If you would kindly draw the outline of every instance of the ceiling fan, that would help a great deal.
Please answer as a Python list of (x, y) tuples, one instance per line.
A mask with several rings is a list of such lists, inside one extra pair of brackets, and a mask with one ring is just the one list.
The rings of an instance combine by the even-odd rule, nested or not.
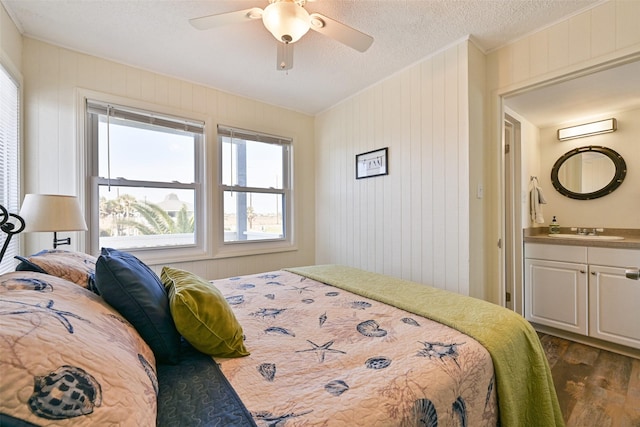
[(269, 0), (269, 4), (263, 9), (256, 7), (237, 11), (194, 18), (189, 20), (190, 24), (197, 29), (202, 30), (261, 19), (265, 27), (278, 41), (277, 70), (290, 70), (293, 65), (293, 44), (303, 36), (311, 29), (336, 40), (356, 50), (363, 52), (369, 48), (373, 41), (372, 37), (333, 19), (317, 13), (308, 13), (304, 6), (308, 0)]

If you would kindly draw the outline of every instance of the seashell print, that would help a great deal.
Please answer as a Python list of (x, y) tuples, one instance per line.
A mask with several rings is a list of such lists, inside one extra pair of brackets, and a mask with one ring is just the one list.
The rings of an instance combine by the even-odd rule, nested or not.
[(270, 427), (279, 427), (285, 425), (286, 421), (293, 418), (301, 417), (310, 413), (314, 411), (312, 410), (313, 409), (298, 413), (289, 412), (282, 415), (277, 415), (267, 411), (259, 411), (251, 412), (252, 417), (256, 420), (262, 421), (258, 425), (264, 425)]
[(326, 297), (327, 296), (333, 297), (339, 295), (339, 292), (333, 291), (325, 293)]
[(264, 330), (265, 333), (273, 333), (282, 335), (286, 335), (290, 336), (295, 337), (295, 333), (285, 328), (279, 327), (270, 327)]
[(467, 416), (466, 405), (463, 398), (460, 395), (452, 405), (452, 409), (454, 417), (458, 419), (457, 425), (463, 427), (467, 427), (467, 419), (466, 421)]
[(310, 304), (316, 301), (313, 299), (302, 299), (301, 301), (306, 304)]
[(249, 314), (249, 315), (262, 317), (264, 318), (269, 317), (274, 318), (286, 310), (287, 309), (265, 308), (261, 308), (257, 311)]
[[(242, 277), (232, 277), (227, 280), (232, 280), (234, 281), (242, 279)], [(213, 281), (210, 282), (213, 283)]]
[(423, 357), (431, 359), (435, 358), (439, 359), (443, 361), (447, 358), (451, 358), (457, 366), (458, 365), (457, 356), (459, 355), (457, 347), (465, 343), (458, 343), (448, 344), (437, 342), (420, 342), (424, 347), (417, 352), (417, 356)]
[(364, 366), (370, 369), (378, 370), (386, 368), (391, 364), (391, 359), (390, 359), (386, 357), (381, 356), (377, 357), (374, 357), (367, 359)]
[(261, 363), (257, 368), (258, 372), (268, 381), (273, 382), (275, 377), (276, 371), (276, 365), (272, 363)]
[(494, 385), (494, 382), (495, 376), (493, 376), (490, 381), (487, 390), (487, 392), (485, 400), (485, 411), (487, 407), (491, 398), (492, 393)]
[(284, 286), (283, 285), (283, 284), (279, 282), (275, 281), (270, 281), (265, 283), (268, 285)]
[(278, 274), (262, 274), (264, 275), (256, 276), (260, 279), (273, 279), (279, 276)]
[(438, 419), (436, 410), (435, 406), (432, 401), (426, 398), (418, 399), (414, 402), (413, 412), (413, 416), (414, 422), (410, 423), (410, 424), (422, 427), (438, 427)]
[(325, 323), (327, 319), (326, 312), (320, 316), (319, 317), (319, 327), (322, 327), (324, 323)]
[(158, 381), (153, 367), (144, 357), (144, 356), (138, 353), (138, 358), (147, 375), (151, 381), (156, 396), (158, 395), (159, 389)]
[(380, 328), (379, 324), (374, 320), (366, 320), (366, 321), (359, 323), (356, 328), (358, 332), (367, 337), (382, 337), (387, 335), (387, 331)]
[(363, 301), (355, 301), (350, 304), (351, 306), (351, 308), (356, 309), (363, 310), (372, 306), (370, 303)]
[(42, 292), (53, 292), (53, 287), (49, 283), (44, 281), (40, 279), (32, 278), (16, 278), (14, 279), (10, 279), (1, 283), (3, 287), (9, 290), (32, 290)]
[(238, 305), (243, 303), (244, 301), (244, 296), (242, 295), (237, 295), (233, 296), (230, 296), (225, 298), (227, 302), (231, 305)]
[(334, 396), (339, 396), (349, 389), (349, 387), (344, 381), (340, 380), (333, 380), (326, 384), (324, 387), (327, 392)]
[(255, 288), (255, 286), (254, 284), (246, 283), (247, 284), (242, 284), (237, 286), (237, 289), (244, 290)]
[(265, 296), (264, 294), (265, 298), (272, 300), (273, 300), (275, 299), (275, 295), (273, 294), (265, 294)]
[(406, 324), (409, 325), (414, 326), (418, 326), (419, 328), (420, 324), (417, 321), (411, 318), (402, 318), (401, 321)]
[(44, 376), (34, 376), (34, 391), (28, 401), (29, 408), (37, 416), (52, 420), (58, 420), (71, 418), (92, 413), (95, 407), (101, 406), (102, 400), (102, 394), (101, 387), (94, 377), (82, 369), (74, 366), (64, 365)]

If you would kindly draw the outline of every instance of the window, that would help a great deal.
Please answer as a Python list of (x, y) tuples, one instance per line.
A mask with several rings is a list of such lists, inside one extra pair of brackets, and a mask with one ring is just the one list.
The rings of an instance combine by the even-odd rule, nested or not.
[(101, 246), (129, 250), (203, 248), (203, 198), (202, 194), (204, 123), (87, 99), (87, 135), (90, 149), (91, 199), (91, 235), (92, 249), (95, 253)]
[[(20, 174), (19, 165), (20, 93), (19, 86), (4, 67), (0, 64), (0, 189), (0, 203), (10, 213), (18, 213), (19, 209), (20, 186), (19, 178)], [(13, 236), (10, 240), (0, 267), (0, 275), (14, 269), (14, 256), (19, 254), (19, 240), (18, 236)], [(4, 245), (8, 236), (1, 231), (2, 239), (0, 245)], [(9, 220), (16, 227), (22, 224)]]
[(290, 175), (291, 153), (291, 140), (285, 138), (234, 128), (218, 126), (218, 135), (221, 152), (220, 159), (221, 186), (224, 220), (224, 244), (255, 242), (291, 242), (291, 186)]

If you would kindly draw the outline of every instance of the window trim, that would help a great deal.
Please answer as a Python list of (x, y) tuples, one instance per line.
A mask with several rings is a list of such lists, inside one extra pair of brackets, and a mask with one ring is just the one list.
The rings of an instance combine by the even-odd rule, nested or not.
[[(98, 192), (92, 190), (98, 186), (99, 177), (89, 175), (98, 168), (95, 164), (94, 148), (90, 146), (87, 101), (98, 102), (111, 105), (116, 105), (124, 111), (140, 111), (154, 113), (164, 117), (174, 117), (180, 122), (204, 123), (203, 142), (197, 145), (195, 153), (196, 195), (195, 203), (199, 208), (199, 214), (196, 219), (195, 245), (158, 248), (144, 248), (124, 249), (147, 263), (156, 264), (202, 260), (212, 258), (213, 235), (210, 231), (214, 229), (210, 214), (212, 202), (207, 195), (211, 181), (211, 172), (208, 166), (213, 162), (211, 150), (207, 147), (211, 138), (211, 118), (192, 111), (185, 111), (158, 104), (154, 104), (109, 94), (77, 88), (76, 99), (79, 171), (80, 175), (78, 194), (84, 195), (84, 207), (89, 231), (83, 234), (80, 244), (87, 252), (99, 254), (99, 240), (97, 228), (99, 211), (91, 209), (98, 204)], [(111, 185), (131, 185), (142, 181), (110, 179)]]
[[(277, 132), (265, 132), (249, 130), (245, 128), (219, 123), (215, 127), (218, 159), (216, 163), (217, 189), (216, 226), (217, 234), (214, 258), (221, 258), (264, 254), (291, 251), (297, 250), (297, 234), (295, 230), (295, 187), (293, 177), (293, 171), (295, 163), (295, 152), (294, 148), (295, 138), (276, 136)], [(222, 161), (223, 161), (221, 136), (231, 137), (229, 132), (221, 133), (220, 128), (233, 132), (234, 137), (239, 135), (243, 139), (247, 139), (255, 141), (282, 145), (286, 147), (282, 155), (287, 157), (287, 162), (283, 162), (283, 189), (273, 189), (223, 184), (222, 169)], [(224, 242), (224, 191), (232, 191), (255, 192), (273, 194), (282, 194), (286, 200), (283, 215), (285, 223), (285, 239), (267, 239), (261, 240)]]
[[(17, 118), (16, 129), (16, 150), (15, 154), (16, 158), (16, 187), (13, 192), (16, 198), (14, 201), (9, 193), (4, 195), (8, 197), (8, 203), (3, 200), (0, 202), (7, 210), (10, 213), (18, 214), (21, 204), (23, 196), (24, 169), (23, 166), (23, 134), (24, 119), (23, 115), (24, 109), (23, 77), (19, 70), (6, 55), (0, 55), (0, 65), (9, 78), (15, 84), (17, 99), (17, 109), (16, 114)], [(4, 268), (9, 267), (9, 270), (0, 269), (0, 273), (12, 271), (17, 263), (14, 259), (14, 255), (20, 255), (23, 245), (24, 234), (13, 237), (8, 246), (4, 258)], [(3, 238), (2, 244), (6, 243)]]

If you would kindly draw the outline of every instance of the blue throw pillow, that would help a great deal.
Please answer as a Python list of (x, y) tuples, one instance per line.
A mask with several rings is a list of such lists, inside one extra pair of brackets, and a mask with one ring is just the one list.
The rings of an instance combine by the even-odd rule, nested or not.
[(175, 364), (179, 362), (180, 336), (175, 326), (170, 310), (168, 297), (163, 285), (159, 278), (148, 266), (131, 254), (109, 248), (103, 248), (96, 264), (95, 282), (101, 296), (134, 326), (153, 351), (158, 362), (170, 363)]

